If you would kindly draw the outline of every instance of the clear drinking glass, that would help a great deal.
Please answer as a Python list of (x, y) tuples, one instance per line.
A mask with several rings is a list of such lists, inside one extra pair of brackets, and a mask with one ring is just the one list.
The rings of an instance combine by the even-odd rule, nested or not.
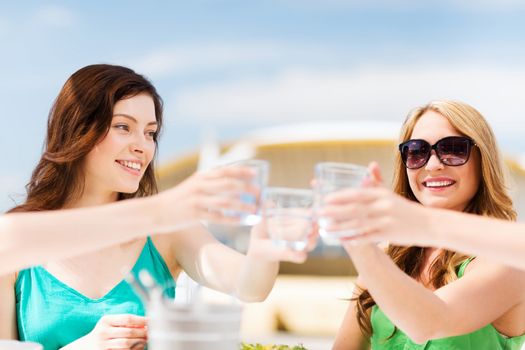
[(313, 191), (305, 189), (299, 189), (275, 187), (270, 187), (265, 190), (263, 196), (263, 210), (266, 222), (268, 234), (273, 243), (278, 247), (287, 248), (300, 251), (306, 248), (308, 241), (308, 237), (311, 233), (313, 228), (312, 210), (314, 201)]
[[(315, 208), (321, 208), (325, 205), (324, 198), (330, 193), (347, 188), (354, 188), (362, 186), (369, 174), (367, 168), (363, 166), (348, 163), (322, 162), (315, 165)], [(319, 232), (324, 244), (331, 245), (336, 245), (340, 243), (340, 238), (349, 237), (356, 234), (355, 230), (328, 231), (326, 229), (330, 223), (329, 218), (318, 217)]]
[(239, 161), (226, 166), (240, 166), (250, 168), (254, 170), (255, 174), (251, 181), (251, 184), (259, 188), (259, 197), (251, 193), (245, 193), (241, 194), (241, 201), (248, 204), (254, 204), (257, 208), (256, 214), (230, 210), (223, 210), (224, 216), (237, 217), (239, 220), (239, 225), (252, 226), (260, 222), (261, 218), (260, 208), (261, 200), (261, 194), (268, 182), (268, 178), (270, 166), (268, 162), (264, 160), (252, 159)]

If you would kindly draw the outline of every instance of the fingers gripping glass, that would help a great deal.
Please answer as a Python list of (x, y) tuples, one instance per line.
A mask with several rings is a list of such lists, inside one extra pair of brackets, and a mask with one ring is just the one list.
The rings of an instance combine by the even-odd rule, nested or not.
[(419, 139), (409, 140), (399, 145), (399, 149), (401, 156), (403, 162), (408, 169), (418, 169), (426, 165), (430, 158), (433, 149), (435, 150), (437, 157), (444, 165), (451, 166), (460, 166), (465, 164), (469, 159), (471, 148), (475, 145), (474, 141), (469, 138), (460, 136), (450, 136), (437, 141), (434, 145), (430, 145), (427, 141)]

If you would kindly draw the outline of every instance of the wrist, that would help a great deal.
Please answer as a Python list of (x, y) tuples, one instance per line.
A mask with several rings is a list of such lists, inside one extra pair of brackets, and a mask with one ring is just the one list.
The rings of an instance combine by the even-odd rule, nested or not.
[(145, 225), (151, 233), (160, 233), (166, 228), (167, 224), (167, 218), (165, 212), (165, 208), (166, 206), (162, 197), (162, 194), (159, 194), (138, 199), (139, 203), (139, 213), (136, 215), (143, 217), (145, 221)]
[(171, 211), (172, 207), (169, 202), (169, 199), (164, 191), (158, 194), (158, 195), (151, 197), (148, 210), (149, 210), (151, 216), (154, 220), (154, 226), (161, 232), (166, 231), (169, 227), (169, 218), (170, 210), (172, 215), (176, 215), (176, 212)]
[(180, 192), (179, 188), (175, 187), (148, 198), (148, 202), (146, 204), (148, 216), (152, 218), (152, 224), (157, 233), (168, 233), (194, 225), (198, 224), (198, 220), (181, 207), (182, 203), (188, 202)]
[(421, 232), (417, 232), (417, 239), (420, 245), (426, 246), (429, 245), (435, 246), (437, 243), (439, 246), (440, 236), (442, 235), (441, 226), (443, 218), (440, 214), (442, 214), (442, 210), (438, 210), (426, 208), (422, 208), (421, 213), (423, 217), (426, 224), (427, 230), (425, 233)]
[(361, 243), (357, 241), (354, 241), (350, 240), (343, 243), (343, 246), (349, 255), (353, 258), (353, 257), (362, 256), (370, 254), (375, 254), (376, 249), (378, 249), (377, 245), (373, 243)]
[(360, 244), (358, 245), (353, 242), (345, 242), (344, 247), (360, 277), (366, 285), (367, 284), (366, 280), (368, 275), (366, 272), (378, 266), (377, 262), (382, 258), (378, 253), (382, 253), (382, 250), (374, 244), (370, 243)]

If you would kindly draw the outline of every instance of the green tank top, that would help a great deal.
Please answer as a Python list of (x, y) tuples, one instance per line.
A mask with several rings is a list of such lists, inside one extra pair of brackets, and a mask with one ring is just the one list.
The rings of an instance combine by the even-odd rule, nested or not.
[[(20, 271), (15, 285), (17, 321), (20, 340), (32, 341), (42, 344), (45, 350), (55, 350), (65, 346), (90, 332), (102, 316), (109, 314), (126, 314), (145, 315), (145, 310), (141, 299), (124, 279), (100, 299), (88, 298), (65, 284), (56, 278), (40, 265)], [(136, 277), (141, 270), (146, 269), (161, 286), (166, 286), (166, 296), (173, 298), (175, 294), (175, 282), (166, 264), (149, 237), (131, 272)]]
[[(501, 334), (490, 324), (473, 332), (462, 335), (431, 340), (421, 344), (416, 344), (405, 334), (390, 321), (377, 305), (372, 308), (371, 321), (373, 332), (371, 339), (371, 350), (441, 350), (445, 349), (450, 350), (519, 350), (525, 341), (525, 335), (510, 338)], [(472, 258), (462, 263), (458, 270), (458, 277), (463, 277), (465, 269), (472, 259)]]

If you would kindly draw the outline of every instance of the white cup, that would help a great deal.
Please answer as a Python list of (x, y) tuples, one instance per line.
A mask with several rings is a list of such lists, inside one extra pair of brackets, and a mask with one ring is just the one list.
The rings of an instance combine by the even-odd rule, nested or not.
[(274, 245), (278, 247), (291, 249), (299, 251), (304, 250), (308, 242), (308, 237), (312, 232), (313, 227), (312, 222), (312, 209), (314, 201), (313, 191), (305, 189), (298, 189), (274, 187), (270, 187), (265, 189), (263, 196), (263, 208), (268, 234)]
[(12, 340), (0, 340), (0, 350), (43, 350), (43, 346), (37, 343), (31, 342), (24, 342)]
[[(323, 162), (315, 165), (315, 182), (316, 210), (321, 208), (325, 205), (324, 198), (329, 194), (344, 189), (361, 187), (366, 179), (369, 175), (368, 169), (363, 166), (347, 163)], [(353, 230), (331, 231), (326, 230), (330, 223), (329, 218), (318, 217), (319, 233), (325, 245), (336, 245), (340, 244), (340, 238), (353, 236), (357, 233)]]
[[(261, 218), (260, 208), (261, 200), (261, 196), (256, 196), (251, 193), (243, 193), (240, 200), (247, 204), (254, 204), (257, 208), (256, 213), (249, 213), (230, 210), (223, 210), (223, 215), (231, 217), (237, 217), (239, 220), (239, 225), (246, 226), (253, 226), (260, 222)], [(259, 193), (261, 193), (267, 185), (270, 166), (268, 162), (264, 160), (252, 159), (239, 161), (226, 166), (240, 166), (249, 168), (254, 170), (255, 174), (251, 181), (251, 185), (257, 186), (260, 190)]]
[(149, 319), (148, 326), (148, 350), (207, 350), (211, 349), (218, 350), (230, 350), (239, 348), (242, 313), (242, 306), (237, 304), (210, 304), (206, 303), (196, 304), (180, 304), (159, 303), (149, 306), (148, 315)]

